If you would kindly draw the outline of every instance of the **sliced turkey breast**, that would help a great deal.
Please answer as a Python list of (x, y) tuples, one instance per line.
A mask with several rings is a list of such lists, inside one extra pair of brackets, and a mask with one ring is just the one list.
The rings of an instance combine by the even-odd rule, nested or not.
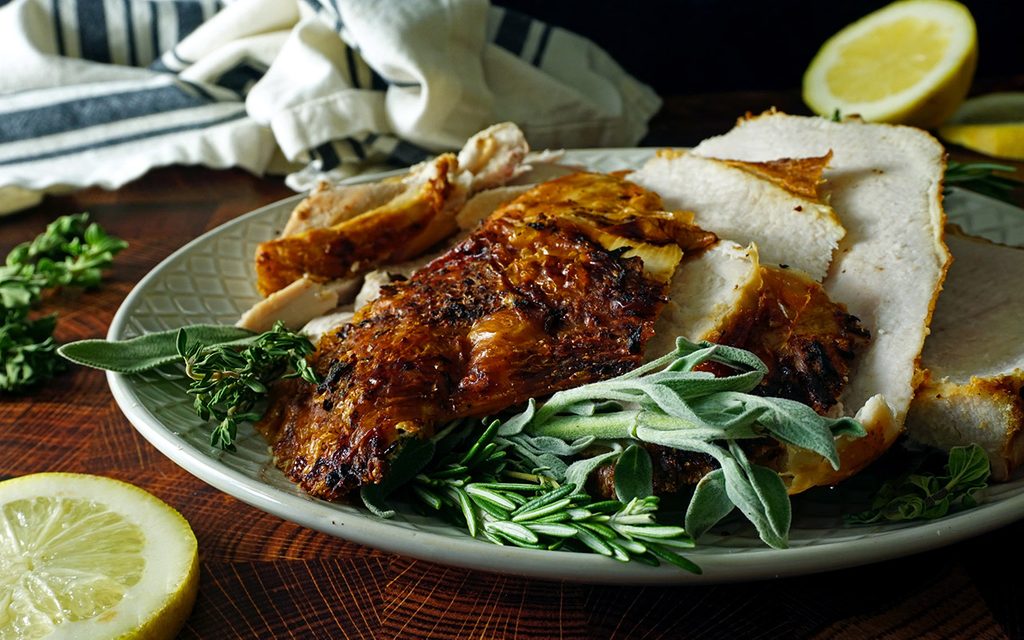
[(846, 232), (832, 208), (817, 197), (817, 189), (829, 155), (781, 163), (752, 163), (724, 161), (674, 150), (663, 150), (630, 176), (630, 180), (661, 195), (667, 208), (694, 211), (696, 223), (704, 229), (743, 245), (755, 242), (761, 260), (766, 264), (783, 264), (803, 271), (819, 282), (825, 277), (834, 252)]
[(1020, 436), (1024, 423), (1024, 342), (1020, 333), (1024, 316), (1024, 292), (1014, 286), (1007, 286), (1007, 277), (1024, 272), (1024, 249), (996, 244), (983, 239), (965, 235), (952, 227), (945, 240), (955, 258), (937, 305), (922, 357), (922, 365), (926, 370), (925, 378), (916, 395), (907, 418), (908, 435), (919, 442), (944, 449), (975, 443), (983, 447), (990, 458), (993, 478), (1004, 481), (1024, 460), (1024, 439)]

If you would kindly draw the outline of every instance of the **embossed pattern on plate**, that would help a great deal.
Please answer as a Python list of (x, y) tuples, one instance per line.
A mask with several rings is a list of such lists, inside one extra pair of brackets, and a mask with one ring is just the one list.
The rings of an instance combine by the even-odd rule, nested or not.
[[(995, 486), (987, 492), (984, 505), (967, 512), (930, 522), (850, 528), (841, 524), (842, 502), (827, 496), (795, 498), (790, 550), (766, 549), (749, 526), (738, 525), (726, 534), (710, 534), (689, 555), (704, 568), (705, 576), (694, 576), (671, 567), (653, 568), (633, 563), (623, 564), (592, 554), (538, 551), (501, 547), (473, 539), (446, 524), (413, 515), (399, 514), (394, 520), (381, 520), (354, 506), (324, 502), (304, 495), (273, 466), (267, 445), (248, 425), (240, 429), (236, 453), (225, 453), (208, 445), (209, 428), (193, 414), (181, 377), (159, 372), (132, 377), (111, 373), (107, 377), (118, 404), (142, 435), (176, 463), (206, 482), (262, 510), (333, 535), (393, 552), (463, 567), (559, 580), (633, 584), (706, 583), (754, 579), (818, 572), (883, 560), (944, 545), (1014, 521), (1024, 512), (1024, 480)], [(195, 323), (231, 323), (258, 298), (250, 266), (256, 244), (277, 234), (300, 195), (247, 214), (200, 237), (162, 262), (136, 286), (116, 315), (107, 337), (120, 339)], [(970, 232), (1007, 244), (1024, 245), (1024, 211), (970, 192), (956, 191), (946, 201), (951, 220)], [(570, 150), (565, 160), (603, 171), (637, 167), (653, 153), (651, 149)]]

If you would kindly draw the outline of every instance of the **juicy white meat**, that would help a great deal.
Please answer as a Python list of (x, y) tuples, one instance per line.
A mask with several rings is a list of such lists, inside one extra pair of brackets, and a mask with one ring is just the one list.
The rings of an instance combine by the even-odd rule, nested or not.
[(907, 418), (908, 435), (914, 440), (944, 449), (975, 443), (986, 449), (994, 478), (1005, 481), (1024, 461), (1024, 398), (1021, 394), (1024, 383), (1024, 292), (1017, 286), (1007, 286), (1007, 277), (1024, 272), (1024, 249), (1000, 245), (950, 229), (946, 239), (954, 259), (938, 302), (922, 356), (922, 364), (926, 370), (925, 382), (918, 389)]
[(845, 230), (831, 207), (815, 198), (796, 193), (762, 176), (720, 160), (679, 152), (661, 152), (629, 177), (632, 181), (661, 195), (667, 208), (694, 211), (696, 223), (705, 229), (742, 245), (755, 243), (761, 260), (766, 264), (784, 264), (803, 271), (819, 282), (825, 277), (838, 243), (845, 234)]

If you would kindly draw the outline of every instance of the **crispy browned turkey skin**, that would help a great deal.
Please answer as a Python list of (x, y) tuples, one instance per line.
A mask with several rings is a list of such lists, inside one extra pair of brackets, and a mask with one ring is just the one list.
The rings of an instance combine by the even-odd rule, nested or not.
[[(485, 415), (538, 396), (621, 374), (637, 366), (665, 300), (666, 284), (678, 259), (678, 248), (697, 251), (715, 241), (714, 236), (688, 224), (682, 217), (663, 212), (660, 198), (616, 176), (583, 173), (542, 184), (499, 210), (466, 240), (404, 281), (385, 288), (380, 298), (363, 308), (352, 321), (321, 341), (313, 362), (324, 382), (317, 388), (291, 381), (275, 387), (270, 409), (258, 426), (272, 444), (278, 465), (310, 494), (336, 500), (360, 485), (381, 482), (390, 458), (406, 438), (432, 436), (435, 426), (458, 417)], [(663, 247), (676, 256), (667, 271), (656, 274), (640, 257), (630, 257), (630, 244), (608, 247), (610, 238)]]

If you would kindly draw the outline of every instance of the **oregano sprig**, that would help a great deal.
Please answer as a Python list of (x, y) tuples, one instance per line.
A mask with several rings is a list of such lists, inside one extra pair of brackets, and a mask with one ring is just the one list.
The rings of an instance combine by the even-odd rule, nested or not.
[(20, 392), (52, 377), (64, 364), (56, 355), (57, 345), (52, 336), (56, 321), (55, 317), (31, 318), (29, 311), (48, 288), (67, 287), (94, 288), (100, 284), (103, 270), (110, 266), (115, 255), (128, 245), (123, 240), (109, 235), (96, 223), (90, 223), (88, 213), (61, 216), (48, 225), (45, 231), (34, 239), (16, 246), (8, 255), (0, 269), (0, 364), (0, 392)]
[(986, 452), (977, 443), (966, 446), (954, 447), (950, 450), (943, 473), (930, 473), (918, 470), (887, 481), (878, 492), (867, 510), (847, 517), (847, 522), (854, 524), (870, 524), (885, 521), (892, 522), (943, 517), (952, 511), (971, 507), (977, 504), (976, 493), (986, 487), (990, 474), (990, 464)]

